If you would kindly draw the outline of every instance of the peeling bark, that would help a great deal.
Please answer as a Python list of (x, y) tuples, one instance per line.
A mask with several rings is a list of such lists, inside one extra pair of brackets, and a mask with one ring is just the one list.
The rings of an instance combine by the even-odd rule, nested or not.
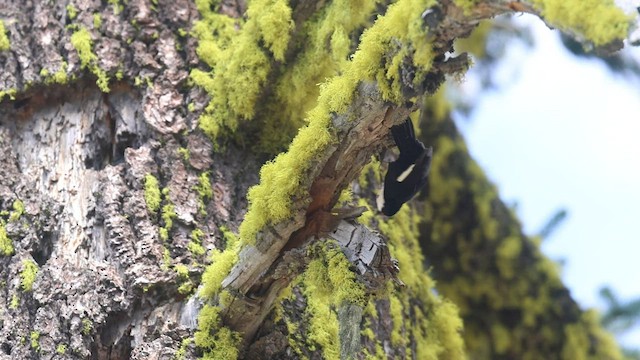
[[(196, 39), (187, 33), (199, 16), (194, 2), (130, 0), (126, 2), (83, 0), (61, 2), (0, 0), (0, 13), (11, 47), (0, 53), (0, 223), (12, 246), (0, 259), (0, 359), (58, 358), (79, 359), (172, 359), (179, 354), (192, 359), (204, 352), (189, 341), (198, 325), (198, 314), (205, 303), (195, 293), (212, 252), (226, 247), (225, 234), (236, 231), (247, 210), (246, 190), (258, 182), (259, 169), (268, 157), (229, 139), (210, 141), (198, 127), (198, 120), (212, 96), (189, 82), (189, 71), (204, 67), (198, 57)], [(290, 219), (262, 228), (254, 245), (243, 247), (236, 265), (220, 285), (232, 295), (222, 314), (223, 325), (244, 335), (241, 355), (249, 359), (323, 357), (322, 349), (310, 342), (294, 348), (295, 336), (272, 310), (276, 304), (288, 320), (296, 321), (305, 332), (314, 327), (307, 309), (309, 301), (300, 285), (292, 289), (292, 297), (280, 300), (281, 293), (311, 262), (306, 246), (318, 239), (335, 239), (368, 294), (382, 294), (390, 280), (401, 286), (397, 267), (385, 236), (375, 231), (378, 221), (367, 226), (354, 222), (350, 209), (334, 209), (342, 191), (352, 185), (372, 158), (391, 145), (387, 130), (417, 108), (422, 97), (434, 93), (447, 76), (463, 73), (470, 64), (466, 54), (449, 57), (454, 39), (468, 35), (480, 20), (515, 11), (540, 12), (529, 2), (496, 1), (476, 3), (467, 13), (452, 1), (443, 0), (421, 13), (434, 58), (424, 82), (414, 83), (416, 72), (409, 57), (399, 68), (401, 99), (397, 104), (383, 99), (381, 87), (371, 79), (360, 79), (347, 113), (331, 115), (332, 143), (313, 159), (300, 184), (307, 195), (293, 199)], [(340, 358), (364, 358), (363, 348), (373, 354), (379, 344), (385, 357), (403, 357), (418, 353), (417, 334), (428, 334), (421, 324), (434, 324), (442, 305), (430, 289), (398, 287), (395, 293), (406, 297), (374, 299), (371, 311), (347, 302), (332, 308), (339, 322)], [(261, 124), (278, 115), (267, 103), (274, 95), (277, 81), (308, 47), (303, 29), (333, 1), (291, 1), (293, 26), (290, 43), (281, 62), (269, 57), (269, 72), (257, 98), (255, 119), (243, 119), (238, 131), (252, 140)], [(221, 1), (216, 11), (233, 19), (236, 31), (241, 31), (248, 4), (244, 1)], [(572, 321), (581, 314), (560, 283), (556, 299), (565, 317)], [(71, 42), (72, 35), (83, 28), (91, 35), (90, 52), (95, 57), (88, 60)], [(442, 354), (457, 354), (463, 348), (450, 339), (438, 343)], [(457, 330), (428, 330), (430, 338), (458, 337)], [(157, 180), (155, 210), (149, 203), (148, 177)], [(354, 51), (364, 27), (343, 36)], [(356, 190), (359, 199), (373, 198), (373, 184)], [(391, 2), (380, 1), (371, 17), (384, 13)], [(38, 272), (29, 278), (24, 263), (36, 263)], [(390, 62), (404, 44), (398, 44), (383, 60)], [(363, 327), (369, 326), (373, 339), (360, 334)], [(565, 318), (554, 319), (556, 327), (563, 327)], [(401, 345), (394, 345), (403, 335), (407, 338)], [(263, 42), (258, 50), (268, 53)]]

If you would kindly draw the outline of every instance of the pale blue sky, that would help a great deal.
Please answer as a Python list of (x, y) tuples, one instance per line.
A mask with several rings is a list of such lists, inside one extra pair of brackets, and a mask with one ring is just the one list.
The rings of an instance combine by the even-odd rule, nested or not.
[[(558, 208), (566, 208), (570, 216), (542, 246), (544, 252), (553, 259), (566, 259), (561, 276), (582, 307), (597, 307), (602, 305), (597, 292), (602, 285), (609, 285), (623, 300), (640, 297), (640, 89), (638, 82), (628, 81), (613, 74), (599, 61), (579, 59), (569, 53), (560, 43), (555, 32), (533, 17), (524, 17), (518, 20), (533, 26), (536, 44), (533, 48), (518, 46), (510, 48), (508, 58), (496, 73), (500, 88), (496, 91), (489, 91), (480, 96), (469, 122), (458, 121), (469, 145), (471, 153), (498, 187), (502, 197), (508, 203), (518, 202), (518, 213), (528, 234), (535, 233)], [(623, 338), (625, 344), (640, 348), (640, 330)], [(473, 74), (469, 73), (468, 86), (473, 87)]]

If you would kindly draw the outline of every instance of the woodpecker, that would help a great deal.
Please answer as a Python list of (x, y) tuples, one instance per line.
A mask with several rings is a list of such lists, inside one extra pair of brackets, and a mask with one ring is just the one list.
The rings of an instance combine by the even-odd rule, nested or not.
[(383, 187), (380, 192), (377, 199), (377, 206), (379, 211), (388, 216), (392, 216), (398, 212), (403, 204), (413, 198), (422, 187), (426, 184), (427, 178), (430, 168), (433, 150), (432, 147), (426, 148), (423, 143), (416, 139), (412, 122), (408, 117), (405, 122), (401, 124), (393, 126), (391, 130), (395, 143), (398, 148), (400, 153), (397, 160), (389, 164)]

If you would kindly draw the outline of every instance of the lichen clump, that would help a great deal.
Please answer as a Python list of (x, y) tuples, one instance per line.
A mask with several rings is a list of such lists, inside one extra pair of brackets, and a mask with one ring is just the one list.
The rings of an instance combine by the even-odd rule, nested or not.
[(34, 283), (39, 270), (38, 266), (33, 260), (27, 259), (28, 260), (23, 260), (22, 265), (22, 269), (20, 273), (21, 282), (21, 286), (23, 291), (27, 292), (31, 291), (33, 287), (33, 283)]
[(4, 23), (1, 19), (0, 22), (0, 51), (10, 50), (10, 42), (8, 37), (6, 33), (6, 29), (5, 28)]
[[(420, 15), (432, 1), (400, 1), (391, 6), (385, 15), (379, 18), (373, 26), (366, 30), (362, 36), (359, 48), (353, 56), (352, 61), (345, 63), (342, 75), (336, 76), (321, 86), (317, 106), (307, 114), (308, 126), (302, 128), (292, 142), (288, 151), (279, 155), (272, 161), (263, 166), (260, 173), (260, 183), (249, 190), (248, 197), (250, 203), (249, 210), (240, 228), (240, 236), (243, 242), (252, 243), (258, 231), (266, 225), (280, 222), (291, 216), (292, 197), (308, 198), (304, 184), (308, 179), (307, 172), (310, 166), (335, 139), (332, 134), (331, 115), (345, 113), (352, 100), (357, 85), (364, 79), (378, 80), (384, 100), (402, 101), (401, 83), (399, 68), (400, 60), (412, 53), (417, 70), (414, 82), (421, 82), (432, 63), (432, 54), (424, 32)], [(394, 51), (397, 41), (407, 43), (395, 56), (388, 69), (381, 68), (380, 64), (387, 51)]]
[(13, 255), (14, 251), (13, 243), (9, 237), (8, 236), (3, 222), (0, 219), (0, 254), (4, 255), (5, 256), (9, 256)]
[[(271, 69), (271, 56), (276, 60), (282, 60), (290, 37), (289, 33), (293, 26), (290, 8), (286, 0), (256, 0), (249, 3), (247, 20), (240, 31), (232, 30), (237, 24), (235, 20), (212, 12), (208, 4), (196, 3), (203, 19), (194, 26), (193, 33), (199, 40), (197, 55), (213, 69), (207, 72), (196, 69), (191, 72), (191, 79), (198, 85), (202, 87), (212, 96), (211, 100), (200, 119), (200, 127), (210, 137), (215, 140), (222, 131), (235, 132), (239, 119), (250, 119), (254, 117), (255, 106), (262, 88)], [(270, 54), (261, 47), (261, 43), (265, 44)]]
[(105, 71), (98, 66), (98, 56), (92, 51), (93, 41), (90, 33), (85, 27), (81, 27), (71, 35), (71, 43), (78, 53), (81, 63), (82, 68), (88, 68), (97, 78), (96, 83), (102, 92), (108, 93), (110, 91), (108, 85), (109, 79)]
[(616, 40), (622, 41), (626, 36), (628, 32), (630, 21), (630, 16), (624, 14), (622, 10), (616, 6), (613, 0), (565, 0), (561, 1), (553, 0), (533, 0), (534, 4), (541, 9), (541, 12), (546, 21), (562, 29), (566, 29), (576, 31), (583, 35), (597, 46), (608, 44)]
[(158, 180), (151, 174), (146, 174), (144, 180), (144, 198), (148, 209), (150, 213), (155, 213), (159, 210), (161, 202), (161, 193)]

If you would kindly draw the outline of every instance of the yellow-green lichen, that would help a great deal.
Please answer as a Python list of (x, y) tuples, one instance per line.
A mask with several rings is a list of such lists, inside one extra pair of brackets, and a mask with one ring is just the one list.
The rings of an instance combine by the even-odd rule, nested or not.
[(210, 176), (210, 172), (204, 172), (199, 176), (198, 181), (198, 185), (195, 186), (195, 190), (197, 191), (199, 196), (198, 201), (199, 212), (202, 216), (206, 216), (206, 202), (212, 198), (213, 194), (213, 190), (211, 185)]
[(178, 288), (178, 293), (185, 295), (190, 295), (193, 291), (195, 286), (189, 277), (189, 269), (186, 265), (182, 264), (176, 264), (173, 268), (176, 272), (178, 276), (178, 281), (182, 283), (180, 285)]
[(183, 339), (182, 340), (179, 348), (175, 353), (173, 359), (174, 360), (183, 360), (186, 354), (187, 349), (192, 342), (193, 342), (193, 338), (192, 337), (188, 337)]
[(158, 180), (151, 174), (146, 174), (144, 180), (144, 198), (148, 209), (150, 213), (154, 214), (159, 210), (161, 202), (161, 194)]
[(226, 241), (226, 247), (224, 251), (221, 251), (217, 249), (213, 250), (211, 257), (211, 265), (207, 266), (202, 276), (202, 286), (200, 292), (200, 297), (207, 299), (212, 299), (218, 294), (222, 282), (238, 259), (239, 243), (235, 234), (225, 228), (221, 229)]
[(68, 4), (66, 7), (68, 18), (71, 20), (75, 19), (77, 17), (78, 11), (73, 4)]
[[(162, 254), (163, 262), (161, 266), (162, 269), (166, 271), (167, 270), (171, 267), (171, 260), (172, 262), (171, 254), (169, 250), (166, 246), (163, 245), (163, 249)], [(164, 236), (162, 234), (162, 228), (160, 236)]]
[(597, 46), (607, 44), (617, 40), (620, 41), (626, 37), (629, 27), (630, 21), (630, 17), (617, 7), (613, 0), (566, 0), (562, 1), (550, 0), (533, 0), (533, 2), (541, 11), (542, 15), (547, 22), (561, 29), (569, 30), (577, 32), (585, 37)]
[(17, 309), (20, 303), (20, 298), (19, 298), (18, 294), (14, 293), (12, 296), (9, 306), (9, 308), (14, 310)]
[[(0, 51), (5, 51), (10, 49), (10, 42), (5, 29), (4, 23), (1, 19), (0, 22)], [(2, 96), (0, 96), (0, 101), (2, 98)]]
[(183, 283), (178, 287), (178, 292), (183, 295), (187, 295), (191, 293), (194, 289), (194, 285), (191, 281), (189, 277), (189, 269), (186, 265), (182, 264), (178, 264), (173, 267), (178, 276), (178, 280)]
[[(357, 85), (361, 81), (367, 79), (377, 79), (385, 99), (401, 101), (402, 97), (399, 84), (400, 76), (398, 71), (379, 69), (381, 60), (392, 45), (392, 39), (405, 40), (414, 51), (414, 60), (419, 70), (416, 74), (416, 81), (421, 81), (431, 63), (430, 47), (425, 38), (420, 15), (432, 1), (401, 1), (390, 6), (385, 16), (379, 18), (374, 25), (364, 32), (359, 49), (354, 55), (352, 62), (345, 62), (343, 74), (335, 77), (321, 86), (317, 106), (308, 113), (309, 125), (301, 129), (291, 144), (288, 151), (279, 155), (274, 160), (262, 166), (260, 184), (251, 188), (248, 193), (249, 209), (240, 229), (240, 235), (243, 242), (252, 243), (258, 231), (266, 225), (280, 222), (291, 216), (291, 200), (294, 196), (307, 198), (306, 190), (302, 184), (307, 170), (312, 162), (332, 142), (331, 129), (331, 113), (343, 114), (351, 102)], [(383, 85), (389, 81), (394, 85)]]
[[(380, 231), (389, 238), (389, 245), (392, 256), (398, 260), (400, 270), (399, 277), (407, 286), (403, 291), (390, 296), (390, 301), (394, 303), (392, 311), (393, 328), (392, 340), (404, 344), (405, 339), (414, 339), (416, 343), (415, 354), (418, 359), (461, 359), (466, 358), (461, 332), (463, 324), (459, 316), (457, 307), (451, 302), (443, 300), (433, 293), (435, 283), (425, 271), (423, 267), (424, 261), (421, 249), (418, 243), (419, 230), (418, 226), (422, 220), (421, 216), (411, 211), (410, 207), (405, 205), (394, 217), (386, 221), (380, 221), (379, 225)], [(417, 307), (414, 301), (409, 301), (409, 296), (415, 297), (426, 305)], [(412, 321), (408, 322), (405, 313), (413, 314)], [(398, 300), (392, 300), (396, 295)], [(428, 313), (425, 308), (431, 309)]]
[(92, 332), (93, 328), (93, 324), (91, 320), (87, 318), (83, 318), (81, 322), (82, 327), (81, 328), (81, 333), (84, 335), (88, 335)]
[(194, 335), (194, 339), (196, 346), (202, 349), (204, 354), (203, 359), (220, 360), (234, 360), (238, 358), (239, 352), (238, 348), (241, 342), (241, 338), (239, 334), (221, 325), (219, 313), (220, 308), (206, 304), (201, 310), (198, 316), (198, 328)]
[(12, 89), (4, 90), (0, 90), (0, 101), (3, 99), (7, 96), (12, 100), (15, 100), (15, 96), (17, 93), (17, 89), (13, 88)]
[(56, 353), (61, 354), (59, 355), (63, 355), (65, 354), (67, 349), (67, 345), (65, 344), (58, 344), (56, 348)]
[(66, 61), (62, 61), (59, 68), (56, 72), (52, 74), (45, 68), (41, 70), (40, 74), (44, 79), (45, 84), (65, 84), (68, 82), (67, 73), (67, 69), (68, 65)]
[(213, 195), (213, 192), (210, 179), (210, 172), (204, 172), (199, 176), (198, 180), (198, 184), (195, 189), (198, 193), (201, 199), (205, 200), (206, 199), (211, 199)]
[(102, 92), (109, 93), (109, 79), (105, 71), (98, 66), (98, 57), (92, 51), (93, 41), (90, 33), (85, 27), (79, 27), (79, 29), (74, 32), (71, 37), (71, 43), (78, 53), (81, 63), (82, 68), (88, 68), (97, 78), (96, 83)]
[(124, 10), (124, 6), (120, 1), (122, 0), (107, 0), (107, 2), (113, 6), (113, 10), (115, 15), (117, 15), (123, 11)]
[(38, 266), (33, 260), (27, 259), (22, 261), (22, 268), (19, 275), (21, 279), (21, 286), (23, 291), (27, 292), (31, 291), (33, 287), (33, 283), (34, 283), (39, 270)]
[(0, 218), (0, 254), (6, 256), (10, 256), (14, 254), (14, 249), (12, 240), (9, 238), (5, 228), (5, 226), (2, 220)]
[(503, 240), (496, 250), (497, 259), (496, 260), (496, 264), (502, 276), (506, 279), (512, 279), (516, 275), (514, 266), (517, 262), (521, 252), (523, 244), (522, 240), (518, 237), (512, 236)]
[(163, 227), (159, 230), (161, 240), (168, 241), (169, 237), (169, 233), (173, 225), (173, 221), (177, 216), (175, 209), (175, 205), (168, 203), (162, 207), (161, 216), (164, 223)]
[(197, 256), (203, 255), (206, 251), (202, 244), (202, 239), (204, 236), (204, 232), (199, 229), (194, 229), (190, 235), (190, 241), (187, 245), (187, 249), (193, 254)]
[(403, 334), (403, 325), (404, 321), (403, 306), (399, 298), (394, 295), (390, 295), (389, 297), (390, 313), (392, 322), (391, 343), (394, 347), (402, 346), (406, 346), (406, 334)]
[(308, 318), (308, 333), (301, 336), (296, 335), (297, 325), (288, 320), (286, 321), (290, 335), (289, 339), (293, 349), (298, 353), (302, 354), (300, 348), (302, 344), (312, 350), (321, 350), (325, 359), (336, 359), (340, 358), (339, 324), (336, 309), (342, 305), (348, 303), (364, 307), (368, 300), (362, 284), (356, 280), (356, 276), (350, 268), (350, 263), (338, 247), (332, 241), (314, 246), (311, 254), (313, 258), (302, 275), (296, 279), (295, 283), (300, 284), (307, 301), (306, 318)]
[(178, 154), (182, 157), (184, 161), (189, 161), (190, 157), (190, 152), (188, 148), (180, 147), (178, 150)]
[(94, 13), (93, 16), (93, 26), (95, 30), (99, 30), (101, 26), (102, 22), (101, 14), (99, 13)]
[(280, 61), (284, 60), (284, 54), (289, 42), (290, 32), (293, 27), (293, 22), (291, 19), (291, 9), (286, 0), (253, 0), (247, 10), (247, 14), (250, 19), (255, 19), (256, 27), (261, 38), (265, 43), (273, 55), (276, 60)]
[(273, 154), (283, 150), (304, 123), (304, 119), (308, 111), (318, 104), (319, 84), (341, 72), (341, 67), (348, 61), (349, 55), (355, 48), (358, 36), (364, 26), (369, 25), (379, 0), (335, 0), (328, 3), (300, 27), (305, 44), (300, 54), (286, 68), (276, 85), (275, 98), (269, 100), (268, 112), (269, 116), (268, 121), (262, 126), (258, 148), (262, 151)]
[(12, 206), (13, 210), (10, 215), (9, 217), (9, 221), (17, 221), (24, 213), (25, 209), (24, 205), (22, 201), (18, 199), (17, 199), (13, 202)]
[(220, 15), (213, 14), (207, 6), (197, 5), (203, 19), (194, 26), (193, 32), (199, 41), (197, 53), (201, 60), (211, 67), (213, 71), (207, 72), (196, 69), (191, 72), (191, 78), (195, 84), (204, 88), (211, 96), (211, 100), (199, 122), (200, 128), (212, 139), (217, 139), (221, 131), (234, 132), (240, 119), (250, 119), (254, 117), (255, 106), (262, 88), (271, 69), (271, 60), (260, 44), (263, 40), (276, 60), (282, 60), (289, 40), (289, 32), (292, 27), (291, 12), (286, 0), (257, 0), (249, 3), (247, 20), (239, 31), (234, 30), (237, 25), (236, 20)]
[(30, 341), (31, 349), (32, 347), (35, 351), (39, 351), (40, 349), (39, 339), (40, 337), (40, 332), (36, 331), (31, 331), (30, 334)]

